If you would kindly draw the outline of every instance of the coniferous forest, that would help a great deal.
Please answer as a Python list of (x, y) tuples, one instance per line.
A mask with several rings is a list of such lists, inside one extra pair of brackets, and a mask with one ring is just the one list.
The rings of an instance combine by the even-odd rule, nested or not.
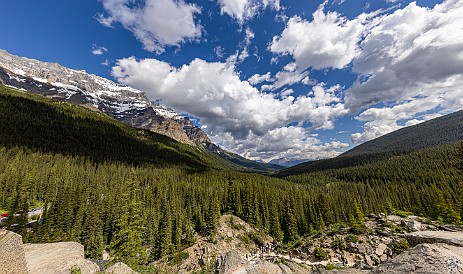
[[(130, 128), (108, 118), (103, 114), (70, 104), (20, 92), (0, 86), (0, 211), (14, 213), (1, 225), (22, 235), (24, 241), (34, 243), (68, 241), (76, 241), (84, 244), (86, 256), (98, 259), (105, 248), (110, 250), (113, 260), (121, 260), (134, 267), (173, 253), (194, 243), (194, 233), (209, 235), (213, 240), (216, 230), (216, 221), (221, 214), (230, 213), (239, 216), (258, 229), (285, 243), (289, 243), (335, 223), (351, 223), (365, 214), (402, 210), (448, 223), (460, 224), (463, 217), (463, 144), (456, 142), (427, 148), (365, 164), (277, 178), (267, 175), (244, 173), (215, 156), (204, 151), (178, 143), (169, 138), (146, 131)], [(27, 210), (43, 206), (44, 212), (33, 228), (28, 230)]]

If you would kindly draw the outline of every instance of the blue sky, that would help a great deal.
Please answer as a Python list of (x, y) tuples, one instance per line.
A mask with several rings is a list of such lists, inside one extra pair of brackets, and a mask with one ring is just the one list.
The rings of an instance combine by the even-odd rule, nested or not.
[(64, 66), (89, 72), (144, 90), (151, 99), (162, 98), (165, 105), (198, 118), (212, 140), (227, 149), (252, 159), (268, 161), (281, 159), (302, 160), (332, 157), (358, 144), (397, 129), (461, 109), (463, 104), (461, 87), (463, 83), (463, 0), (431, 1), (380, 0), (370, 1), (346, 0), (325, 1), (279, 0), (142, 0), (58, 1), (8, 0), (1, 3), (0, 16), (0, 47), (14, 54), (44, 61), (57, 62)]

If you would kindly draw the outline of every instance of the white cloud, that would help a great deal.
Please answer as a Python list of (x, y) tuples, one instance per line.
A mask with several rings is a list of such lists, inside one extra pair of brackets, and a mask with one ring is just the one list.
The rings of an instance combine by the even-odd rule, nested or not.
[(375, 14), (361, 14), (356, 18), (349, 20), (336, 12), (324, 12), (326, 1), (313, 13), (313, 20), (309, 22), (297, 16), (291, 18), (280, 36), (275, 36), (269, 48), (273, 53), (285, 55), (289, 54), (293, 57), (298, 67), (303, 70), (310, 67), (317, 69), (330, 68), (336, 68), (341, 69), (348, 65), (354, 58), (360, 54), (359, 41), (365, 31), (371, 23), (371, 19)]
[(166, 46), (179, 46), (186, 41), (196, 39), (200, 37), (202, 33), (202, 28), (199, 23), (195, 22), (195, 15), (201, 13), (201, 9), (197, 5), (186, 3), (182, 0), (143, 0), (139, 1), (125, 0), (101, 0), (106, 14), (100, 14), (98, 20), (104, 25), (109, 27), (116, 23), (121, 23), (123, 27), (131, 31), (147, 51), (162, 53)]
[[(239, 76), (235, 71), (235, 67), (229, 63), (209, 63), (200, 59), (195, 59), (190, 63), (178, 68), (173, 67), (166, 63), (155, 59), (147, 59), (137, 60), (132, 57), (116, 61), (117, 65), (112, 70), (114, 77), (119, 81), (145, 91), (150, 98), (163, 98), (163, 103), (181, 112), (185, 112), (201, 119), (202, 124), (207, 125), (206, 132), (217, 140), (221, 138), (227, 138), (236, 145), (225, 143), (225, 148), (242, 153), (253, 150), (259, 151), (264, 144), (258, 140), (263, 136), (285, 127), (292, 122), (307, 122), (311, 124), (309, 130), (316, 129), (331, 129), (336, 118), (347, 113), (336, 93), (340, 88), (339, 86), (327, 87), (323, 84), (316, 85), (307, 95), (302, 95), (297, 97), (287, 96), (279, 100), (274, 94), (261, 92), (246, 81), (240, 80)], [(250, 140), (255, 140), (253, 145)], [(285, 153), (282, 149), (279, 153)]]
[(91, 53), (94, 55), (101, 55), (108, 51), (107, 48), (94, 44), (92, 45), (92, 49)]
[(375, 107), (367, 109), (358, 116), (359, 120), (365, 122), (364, 132), (352, 135), (352, 140), (357, 143), (366, 141), (397, 129), (401, 127), (397, 122), (402, 119), (409, 119), (405, 125), (411, 125), (424, 119), (416, 119), (416, 115), (423, 112), (432, 110), (438, 107), (448, 112), (463, 108), (462, 88), (463, 84), (463, 16), (463, 1), (450, 0), (437, 5), (433, 9), (418, 6), (414, 3), (389, 15), (382, 17), (380, 23), (371, 29), (361, 44), (362, 52), (354, 61), (354, 71), (360, 74), (359, 81), (352, 86), (346, 93), (346, 104), (353, 113), (383, 101), (395, 107)]
[(372, 29), (361, 45), (363, 49), (361, 54), (354, 62), (354, 71), (368, 78), (367, 81), (356, 83), (347, 94), (346, 99), (350, 107), (359, 108), (386, 100), (400, 100), (419, 95), (428, 96), (440, 91), (444, 97), (451, 94), (460, 86), (463, 80), (463, 9), (463, 2), (452, 0), (436, 6), (432, 9), (417, 6), (414, 2), (404, 8), (384, 17), (380, 24)]
[(214, 52), (219, 59), (220, 57), (220, 59), (224, 57), (225, 51), (225, 49), (224, 48), (220, 46), (216, 46), (214, 49)]
[(280, 91), (280, 96), (284, 98), (288, 96), (289, 96), (294, 93), (294, 90), (292, 89), (287, 89), (283, 90), (281, 93)]
[(408, 120), (405, 124), (405, 126), (409, 126), (436, 117), (435, 115), (431, 116), (428, 115), (419, 120), (415, 118), (417, 114), (424, 113), (434, 109), (444, 102), (438, 97), (434, 97), (433, 99), (429, 98), (414, 98), (397, 104), (392, 107), (374, 108), (369, 108), (356, 117), (356, 119), (365, 123), (363, 127), (364, 131), (361, 133), (356, 133), (351, 135), (353, 143), (362, 143), (368, 141), (404, 127), (397, 123), (401, 120)]
[(274, 81), (271, 76), (271, 74), (270, 72), (266, 72), (268, 73), (262, 75), (260, 74), (255, 74), (248, 79), (248, 81), (251, 85), (255, 85), (259, 84), (263, 82), (270, 82)]
[(104, 59), (106, 60), (102, 62), (101, 65), (105, 66), (109, 66), (111, 63), (112, 62), (108, 59)]
[(227, 14), (233, 18), (238, 21), (239, 24), (243, 24), (247, 20), (252, 19), (257, 13), (258, 15), (259, 10), (269, 8), (276, 10), (280, 9), (280, 0), (218, 0), (219, 6), (220, 4), (222, 14)]
[(308, 80), (304, 81), (304, 79), (308, 78), (309, 72), (307, 71), (302, 72), (298, 71), (291, 71), (283, 70), (276, 73), (274, 83), (270, 85), (263, 85), (262, 88), (264, 90), (276, 90), (285, 86), (290, 86), (303, 81), (305, 84), (312, 83)]
[(338, 141), (334, 141), (327, 143), (323, 143), (318, 139), (307, 132), (304, 128), (297, 126), (291, 126), (289, 127), (282, 127), (273, 129), (267, 132), (262, 136), (256, 136), (251, 134), (245, 139), (236, 139), (228, 133), (218, 136), (212, 136), (212, 140), (225, 147), (233, 147), (236, 153), (240, 154), (247, 158), (255, 160), (261, 160), (268, 162), (272, 160), (284, 158), (294, 160), (311, 160), (334, 157), (340, 154), (343, 150), (350, 145)]

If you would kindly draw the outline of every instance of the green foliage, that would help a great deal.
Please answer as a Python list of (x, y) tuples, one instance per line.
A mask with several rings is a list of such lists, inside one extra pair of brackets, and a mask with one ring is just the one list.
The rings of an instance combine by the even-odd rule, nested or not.
[(146, 258), (146, 250), (143, 244), (143, 233), (144, 229), (143, 225), (143, 221), (141, 217), (141, 205), (137, 191), (140, 188), (136, 182), (135, 178), (131, 178), (128, 184), (129, 190), (123, 194), (121, 211), (119, 217), (115, 222), (115, 230), (109, 246), (111, 256), (111, 260), (115, 262), (122, 261), (132, 268), (136, 268), (140, 264), (145, 262)]
[(239, 235), (238, 237), (244, 244), (247, 249), (249, 249), (254, 245), (258, 246), (262, 246), (264, 242), (264, 240), (263, 240), (265, 235), (262, 233), (252, 231)]
[(355, 235), (350, 234), (348, 235), (347, 235), (345, 239), (347, 241), (345, 242), (353, 243), (357, 243), (359, 242), (359, 238)]
[[(135, 268), (150, 261), (175, 254), (194, 243), (196, 233), (214, 238), (218, 217), (226, 212), (235, 214), (252, 224), (262, 233), (268, 233), (276, 239), (289, 245), (297, 245), (301, 236), (315, 233), (319, 231), (336, 229), (335, 223), (353, 223), (352, 233), (362, 234), (365, 229), (360, 223), (364, 211), (377, 213), (386, 207), (386, 201), (394, 208), (448, 221), (459, 221), (456, 217), (461, 210), (461, 174), (457, 168), (459, 147), (455, 144), (419, 151), (403, 156), (391, 158), (383, 162), (289, 177), (284, 180), (257, 174), (242, 173), (229, 169), (223, 162), (200, 150), (147, 131), (133, 129), (112, 120), (104, 115), (76, 106), (0, 87), (0, 195), (0, 208), (4, 211), (18, 214), (6, 224), (8, 228), (16, 228), (26, 242), (78, 241), (84, 245), (86, 256), (100, 259), (103, 248), (108, 246), (115, 260), (120, 260)], [(27, 224), (27, 210), (38, 204), (44, 205), (44, 212), (40, 220), (29, 234), (25, 228)], [(244, 243), (260, 245), (262, 241), (260, 234), (244, 236)]]
[(325, 270), (333, 270), (340, 269), (344, 269), (344, 267), (338, 266), (332, 263), (328, 263), (325, 267)]
[(189, 254), (185, 252), (179, 252), (175, 254), (174, 254), (170, 260), (169, 259), (168, 265), (171, 266), (177, 265), (181, 263), (183, 261), (189, 258)]
[(314, 249), (314, 255), (317, 259), (322, 260), (328, 260), (329, 258), (328, 252), (325, 249), (318, 247)]
[(71, 266), (70, 273), (73, 274), (81, 274), (81, 269), (77, 266), (73, 266), (72, 268)]
[(380, 166), (383, 162), (395, 157), (415, 151), (457, 142), (463, 139), (463, 110), (457, 112), (427, 121), (418, 125), (407, 127), (364, 143), (335, 158), (309, 162), (286, 169), (278, 173), (281, 176), (286, 176), (333, 169), (339, 169), (372, 164)]
[(277, 263), (279, 263), (285, 265), (287, 264), (287, 262), (285, 258), (283, 257), (281, 257), (277, 259)]
[(336, 236), (331, 244), (331, 248), (333, 249), (344, 250), (346, 249), (346, 245), (344, 241), (344, 240), (341, 239), (337, 237)]
[(360, 235), (365, 233), (367, 229), (365, 225), (363, 224), (355, 224), (350, 228), (350, 232), (357, 235)]
[(410, 247), (408, 241), (405, 239), (401, 239), (398, 241), (393, 241), (390, 245), (391, 250), (395, 253), (398, 254), (399, 254), (409, 249)]

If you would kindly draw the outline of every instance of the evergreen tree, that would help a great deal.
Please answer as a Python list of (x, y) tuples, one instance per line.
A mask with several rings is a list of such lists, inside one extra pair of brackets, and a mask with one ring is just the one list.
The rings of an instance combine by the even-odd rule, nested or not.
[(290, 243), (296, 240), (298, 234), (298, 230), (296, 217), (294, 213), (294, 209), (293, 209), (291, 204), (286, 202), (285, 221), (284, 234), (284, 238), (285, 242)]
[(122, 261), (132, 268), (137, 268), (139, 264), (144, 263), (146, 259), (146, 250), (143, 244), (143, 232), (144, 230), (142, 217), (141, 204), (136, 191), (138, 187), (133, 177), (128, 185), (128, 192), (124, 196), (123, 201), (124, 203), (121, 210), (121, 214), (119, 218), (116, 222), (116, 230), (109, 246), (112, 262)]

